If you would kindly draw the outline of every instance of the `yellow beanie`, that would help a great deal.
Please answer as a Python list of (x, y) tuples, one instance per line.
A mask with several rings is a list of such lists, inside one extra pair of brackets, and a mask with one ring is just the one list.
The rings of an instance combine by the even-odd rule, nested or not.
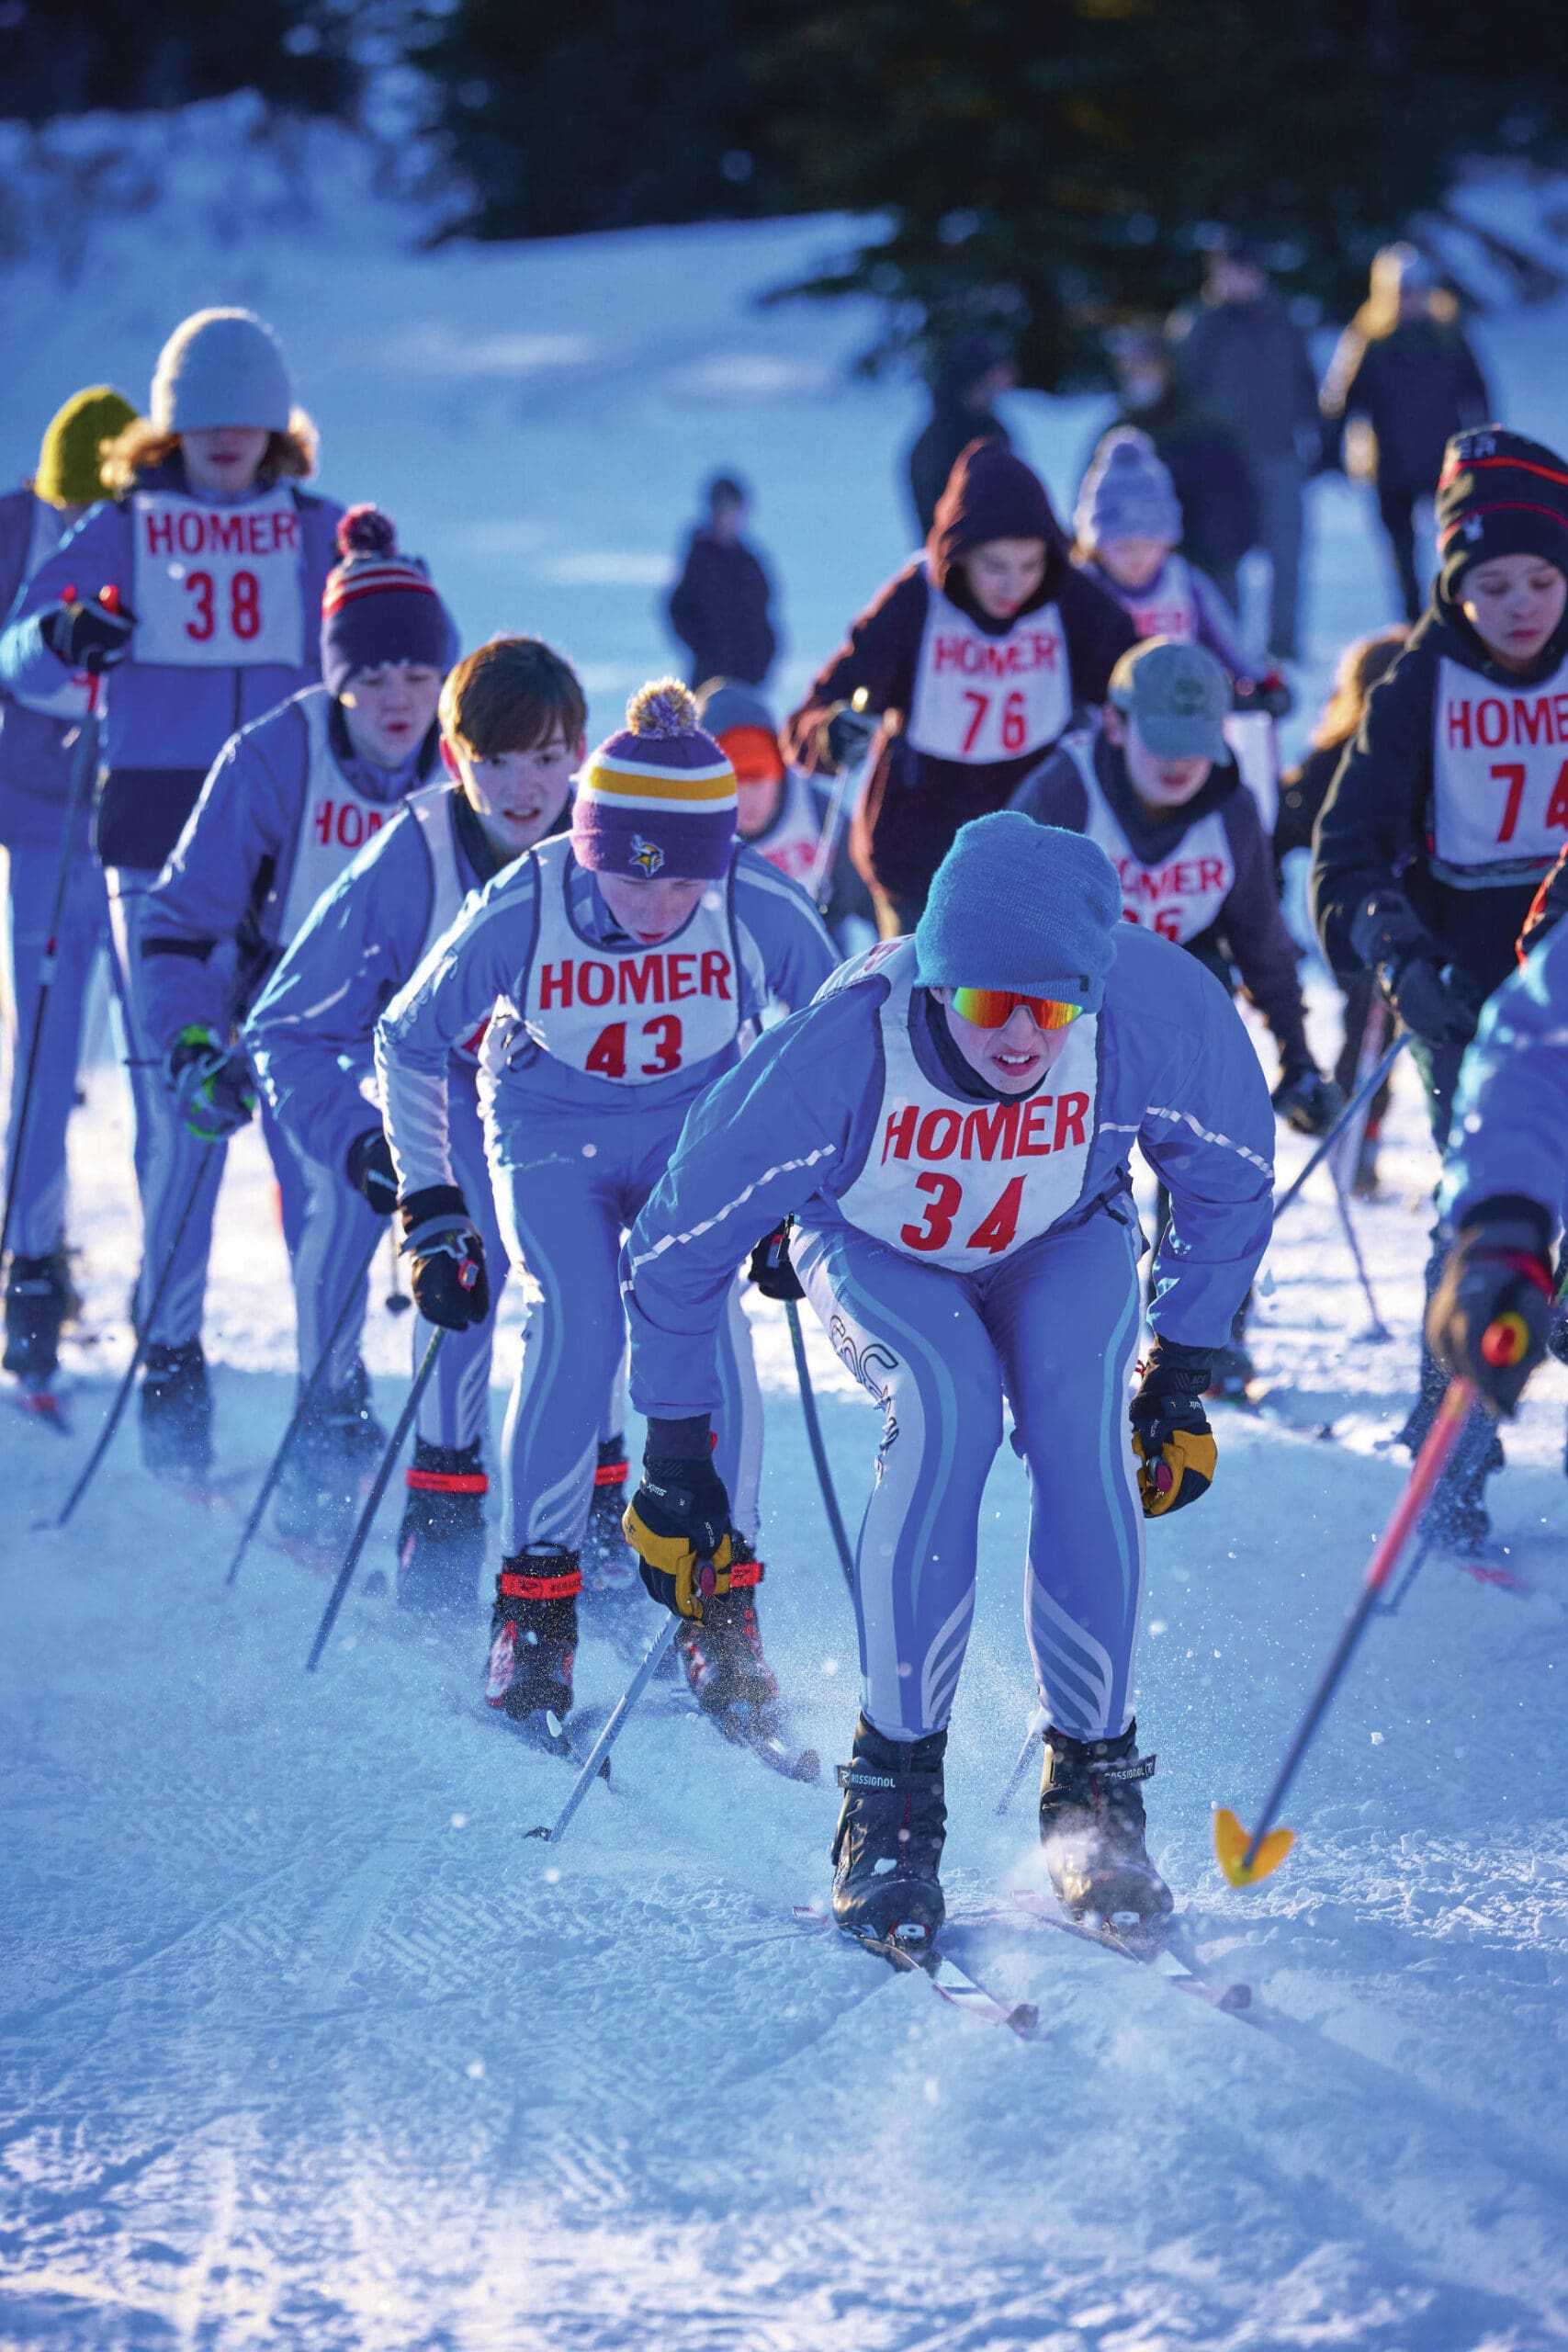
[(96, 386), (78, 392), (61, 408), (46, 429), (33, 486), (35, 495), (52, 505), (91, 505), (106, 494), (100, 474), (100, 444), (116, 436), (137, 418), (135, 407), (111, 387)]

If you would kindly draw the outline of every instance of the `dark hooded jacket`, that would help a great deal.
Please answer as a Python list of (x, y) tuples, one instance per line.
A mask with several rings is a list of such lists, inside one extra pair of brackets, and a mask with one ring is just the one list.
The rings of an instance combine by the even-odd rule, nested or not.
[(1568, 656), (1568, 613), (1526, 676), (1515, 675), (1494, 661), (1457, 605), (1447, 601), (1438, 582), (1429, 605), (1392, 669), (1372, 689), (1359, 729), (1347, 746), (1314, 831), (1313, 915), (1329, 961), (1341, 976), (1359, 968), (1348, 934), (1355, 915), (1373, 893), (1399, 889), (1427, 930), (1442, 957), (1470, 979), (1480, 996), (1489, 995), (1514, 967), (1516, 943), (1529, 911), (1540, 876), (1460, 888), (1433, 874), (1434, 716), (1441, 661), (1450, 659), (1509, 692), (1527, 690), (1551, 677)]
[[(828, 765), (824, 731), (832, 712), (863, 686), (869, 711), (882, 718), (852, 838), (854, 864), (873, 888), (902, 901), (920, 901), (960, 824), (1004, 807), (1044, 747), (991, 763), (971, 763), (917, 752), (901, 731), (913, 699), (931, 582), (985, 634), (1005, 639), (1025, 614), (1055, 605), (1065, 641), (1071, 703), (1076, 713), (1103, 703), (1115, 661), (1137, 641), (1132, 622), (1118, 602), (1069, 560), (1067, 543), (1041, 481), (1022, 460), (993, 443), (976, 443), (963, 452), (948, 480), (925, 550), (895, 576), (852, 625), (848, 640), (825, 666), (783, 731), (787, 758), (810, 773)], [(1044, 577), (1021, 613), (999, 621), (983, 614), (970, 594), (961, 559), (981, 544), (1002, 537), (1043, 539), (1047, 550)]]
[(705, 525), (692, 531), (679, 577), (665, 607), (672, 632), (687, 650), (690, 682), (695, 688), (715, 678), (728, 677), (754, 685), (762, 684), (775, 658), (778, 644), (771, 616), (772, 586), (767, 570), (751, 547), (740, 538), (724, 542)]

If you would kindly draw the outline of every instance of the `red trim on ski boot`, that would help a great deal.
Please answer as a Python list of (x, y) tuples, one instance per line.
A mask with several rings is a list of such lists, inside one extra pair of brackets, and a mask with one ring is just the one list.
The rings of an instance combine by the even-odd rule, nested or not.
[(525, 1574), (503, 1567), (498, 1578), (498, 1592), (501, 1597), (536, 1600), (573, 1598), (582, 1590), (582, 1576), (579, 1567), (547, 1575)]
[(599, 1487), (626, 1484), (629, 1474), (629, 1462), (625, 1460), (614, 1461), (601, 1461), (595, 1469), (594, 1485)]
[(490, 1485), (488, 1474), (483, 1471), (465, 1473), (450, 1473), (412, 1466), (405, 1470), (405, 1485), (409, 1489), (416, 1491), (473, 1496), (488, 1494)]
[[(498, 1578), (485, 1687), (486, 1704), (521, 1724), (542, 1710), (560, 1721), (570, 1713), (573, 1700), (572, 1675), (578, 1636), (576, 1594), (581, 1585), (578, 1555), (556, 1545), (536, 1544), (505, 1560)], [(530, 1587), (553, 1587), (550, 1597), (536, 1597)]]

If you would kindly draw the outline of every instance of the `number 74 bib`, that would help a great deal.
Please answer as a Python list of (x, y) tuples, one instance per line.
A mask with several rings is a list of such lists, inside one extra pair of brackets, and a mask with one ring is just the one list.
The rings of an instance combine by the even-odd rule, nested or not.
[(290, 491), (280, 488), (234, 506), (211, 505), (186, 495), (162, 492), (136, 492), (131, 502), (134, 556), (132, 605), (138, 619), (133, 652), (138, 662), (183, 667), (274, 665), (296, 669), (304, 666), (304, 602), (301, 580), (301, 517)]

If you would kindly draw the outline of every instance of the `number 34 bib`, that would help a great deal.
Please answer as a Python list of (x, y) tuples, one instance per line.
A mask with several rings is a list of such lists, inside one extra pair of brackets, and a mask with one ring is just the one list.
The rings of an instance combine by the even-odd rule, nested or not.
[(304, 601), (301, 582), (301, 519), (290, 491), (280, 488), (234, 506), (213, 505), (175, 492), (139, 492), (133, 496), (135, 657), (140, 663), (186, 667), (304, 666)]

